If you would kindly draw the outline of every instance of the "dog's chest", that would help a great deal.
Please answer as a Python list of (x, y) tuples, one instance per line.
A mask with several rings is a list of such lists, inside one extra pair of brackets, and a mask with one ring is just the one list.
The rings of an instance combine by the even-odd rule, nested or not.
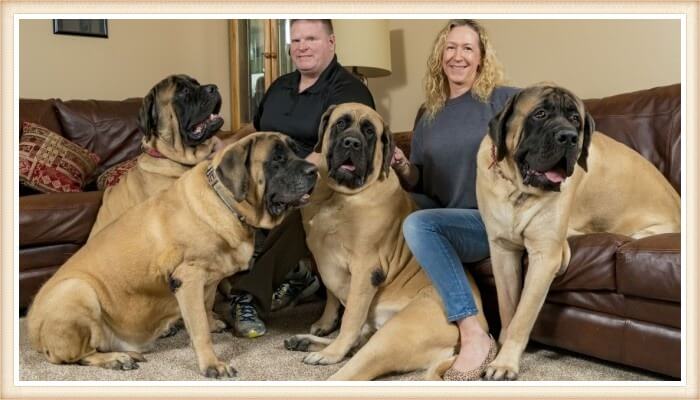
[(497, 206), (488, 207), (488, 212), (490, 215), (490, 235), (504, 247), (510, 247), (508, 244), (512, 245), (523, 246), (523, 233), (527, 227), (530, 221), (537, 211), (537, 206), (532, 204), (532, 199), (530, 195), (520, 192), (516, 192), (509, 195), (503, 194), (504, 201), (494, 201)]

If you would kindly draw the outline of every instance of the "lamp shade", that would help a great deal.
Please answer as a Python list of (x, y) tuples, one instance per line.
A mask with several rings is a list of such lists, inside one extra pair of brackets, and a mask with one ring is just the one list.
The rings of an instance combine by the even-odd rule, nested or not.
[(369, 78), (386, 76), (392, 73), (389, 27), (389, 21), (374, 19), (342, 19), (332, 21), (336, 40), (336, 53), (340, 64), (345, 67)]

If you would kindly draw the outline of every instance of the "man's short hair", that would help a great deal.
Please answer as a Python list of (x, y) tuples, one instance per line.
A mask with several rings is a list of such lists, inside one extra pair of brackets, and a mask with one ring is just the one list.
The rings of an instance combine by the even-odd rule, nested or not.
[(316, 21), (321, 22), (325, 29), (327, 34), (329, 35), (333, 35), (334, 33), (332, 22), (330, 19), (291, 19), (290, 22), (290, 30), (291, 28), (295, 22), (300, 21)]

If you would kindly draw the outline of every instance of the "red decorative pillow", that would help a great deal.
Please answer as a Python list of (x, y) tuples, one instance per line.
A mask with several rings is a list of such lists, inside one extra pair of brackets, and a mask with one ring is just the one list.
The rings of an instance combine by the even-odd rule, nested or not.
[(109, 187), (116, 185), (121, 179), (124, 176), (133, 168), (136, 166), (137, 161), (138, 157), (136, 157), (125, 161), (115, 165), (104, 171), (97, 179), (97, 186), (99, 190), (104, 190)]
[(42, 192), (79, 192), (95, 170), (99, 161), (99, 156), (87, 150), (44, 127), (30, 122), (24, 122), (23, 127), (23, 133), (20, 139), (19, 148), (19, 172), (20, 182), (27, 186)]

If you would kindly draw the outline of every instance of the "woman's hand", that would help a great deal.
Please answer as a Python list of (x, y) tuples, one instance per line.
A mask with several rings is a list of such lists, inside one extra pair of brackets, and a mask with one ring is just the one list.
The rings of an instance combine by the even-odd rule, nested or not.
[(391, 162), (391, 167), (395, 169), (398, 172), (406, 172), (408, 167), (410, 166), (410, 163), (401, 149), (397, 146), (395, 148)]
[(400, 181), (403, 188), (409, 191), (413, 190), (418, 181), (418, 170), (407, 158), (403, 152), (399, 147), (395, 147), (391, 162), (391, 166), (395, 171)]

